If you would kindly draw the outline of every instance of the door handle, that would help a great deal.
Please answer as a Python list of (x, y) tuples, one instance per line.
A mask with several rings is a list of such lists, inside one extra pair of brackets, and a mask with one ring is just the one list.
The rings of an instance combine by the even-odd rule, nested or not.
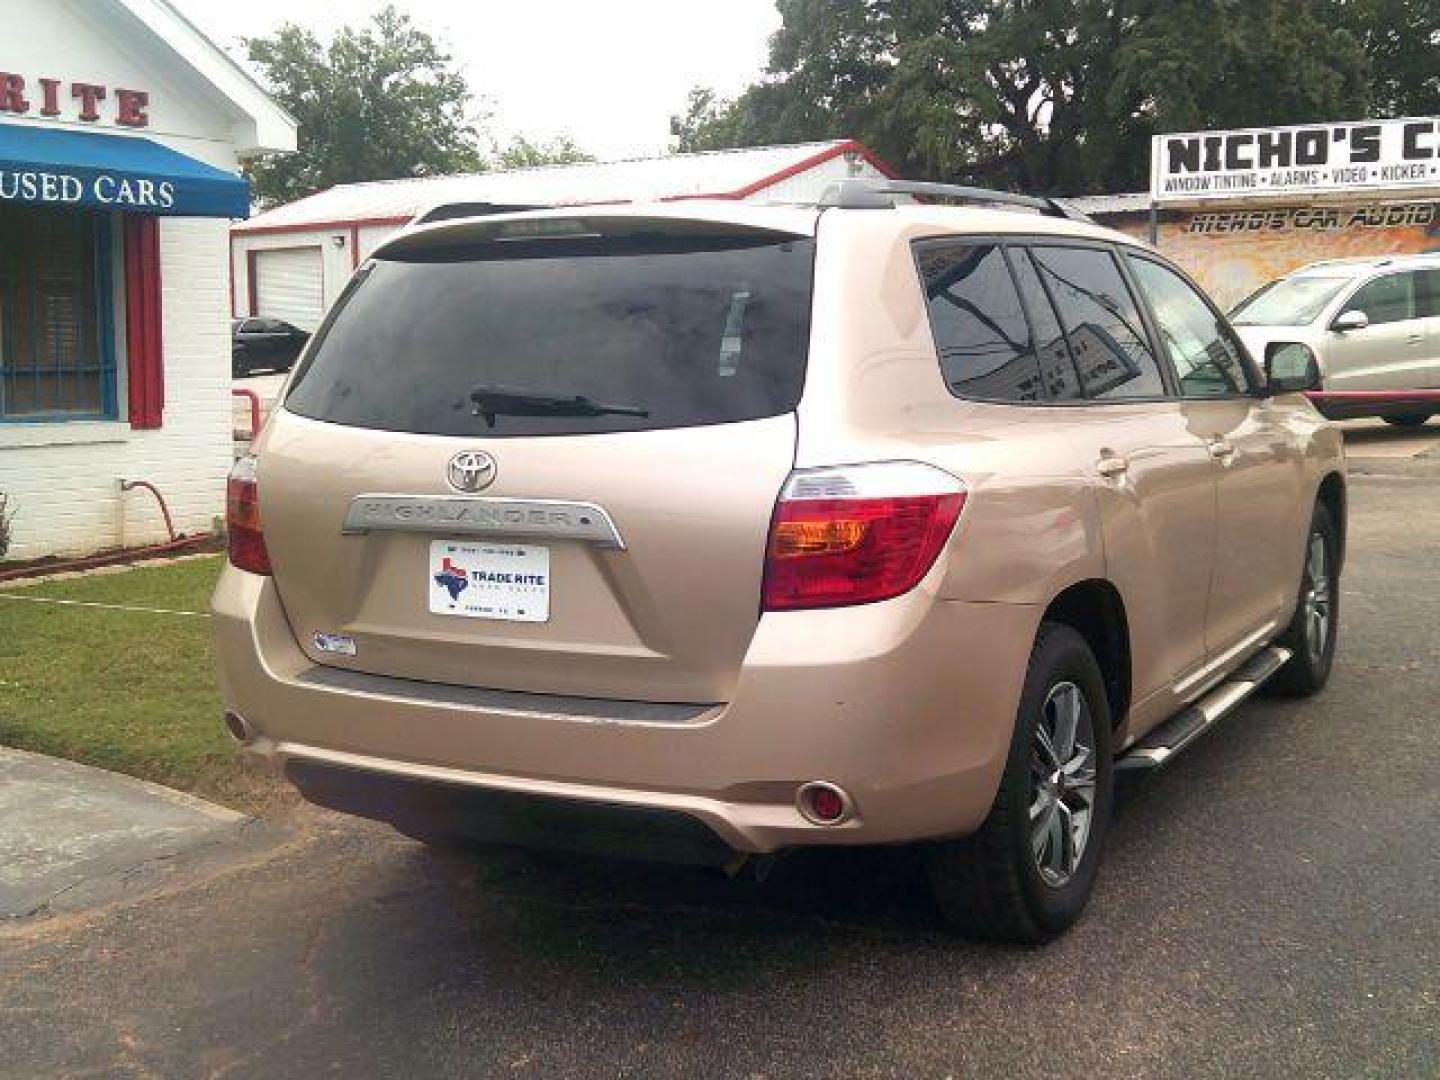
[(1209, 453), (1214, 458), (1221, 461), (1226, 461), (1232, 458), (1236, 452), (1234, 446), (1224, 439), (1215, 439), (1208, 444)]
[(1101, 457), (1096, 463), (1096, 469), (1099, 474), (1105, 477), (1114, 477), (1122, 475), (1128, 471), (1129, 463), (1125, 457), (1107, 454)]

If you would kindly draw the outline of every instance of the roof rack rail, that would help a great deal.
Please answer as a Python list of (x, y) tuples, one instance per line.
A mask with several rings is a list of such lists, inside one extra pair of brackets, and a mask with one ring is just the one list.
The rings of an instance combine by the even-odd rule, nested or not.
[(833, 183), (826, 189), (818, 204), (821, 208), (867, 209), (890, 209), (896, 206), (896, 195), (943, 199), (1028, 209), (1045, 215), (1094, 225), (1093, 219), (1061, 200), (969, 186), (898, 180), (858, 178)]

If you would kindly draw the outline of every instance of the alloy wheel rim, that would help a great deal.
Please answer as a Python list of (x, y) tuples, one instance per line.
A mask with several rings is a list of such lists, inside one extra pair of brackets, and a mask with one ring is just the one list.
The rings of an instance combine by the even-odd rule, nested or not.
[(1328, 642), (1333, 614), (1332, 595), (1332, 584), (1328, 571), (1328, 557), (1323, 535), (1317, 531), (1310, 536), (1306, 565), (1306, 589), (1302, 600), (1304, 612), (1305, 642), (1311, 660), (1315, 663), (1322, 662)]
[(1056, 684), (1047, 695), (1033, 740), (1031, 755), (1032, 793), (1029, 809), (1031, 853), (1043, 881), (1052, 886), (1063, 886), (1073, 877), (1083, 858), (1090, 836), (1097, 789), (1096, 755), (1093, 720), (1085, 695), (1075, 683), (1066, 681)]

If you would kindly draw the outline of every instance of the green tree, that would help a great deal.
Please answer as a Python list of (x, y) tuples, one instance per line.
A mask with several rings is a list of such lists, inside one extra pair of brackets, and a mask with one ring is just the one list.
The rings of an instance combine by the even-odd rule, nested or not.
[(738, 118), (742, 110), (727, 102), (722, 102), (713, 89), (696, 86), (689, 92), (685, 113), (670, 117), (670, 132), (674, 139), (673, 148), (677, 153), (691, 153), (742, 145), (732, 127), (732, 121)]
[(783, 26), (772, 38), (766, 73), (733, 102), (721, 102), (705, 89), (692, 92), (685, 113), (671, 120), (677, 148), (692, 149), (855, 136), (913, 177), (965, 180), (1053, 193), (1074, 193), (1144, 186), (1150, 136), (1159, 131), (1365, 116), (1372, 103), (1389, 110), (1406, 88), (1411, 102), (1426, 100), (1412, 90), (1440, 79), (1430, 52), (1404, 46), (1413, 70), (1386, 94), (1381, 49), (1401, 47), (1386, 20), (1403, 7), (1418, 41), (1433, 41), (1440, 14), (1435, 0), (777, 0)]
[(341, 29), (326, 46), (311, 32), (289, 23), (268, 37), (246, 39), (249, 58), (258, 66), (273, 95), (300, 122), (298, 153), (268, 157), (245, 165), (261, 205), (289, 201), (339, 183), (483, 170), (476, 129), (466, 116), (471, 96), (464, 80), (432, 38), (391, 6), (384, 9), (366, 27)]
[(543, 166), (593, 162), (595, 158), (575, 144), (571, 138), (564, 136), (547, 141), (534, 142), (522, 136), (517, 136), (504, 149), (497, 149), (495, 160), (496, 167), (503, 170), (525, 169)]
[(1330, 0), (1330, 18), (1358, 38), (1369, 62), (1368, 76), (1372, 114), (1379, 116), (1403, 116), (1432, 115), (1440, 111), (1440, 36), (1440, 4), (1434, 0)]

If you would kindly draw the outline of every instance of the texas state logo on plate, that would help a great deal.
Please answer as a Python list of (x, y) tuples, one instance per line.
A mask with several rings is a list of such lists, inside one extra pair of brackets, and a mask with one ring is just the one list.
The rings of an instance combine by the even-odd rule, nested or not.
[(464, 617), (524, 622), (546, 622), (549, 617), (550, 581), (550, 550), (543, 546), (502, 543), (465, 543), (440, 540), (431, 542), (429, 556), (429, 609), (431, 613)]

